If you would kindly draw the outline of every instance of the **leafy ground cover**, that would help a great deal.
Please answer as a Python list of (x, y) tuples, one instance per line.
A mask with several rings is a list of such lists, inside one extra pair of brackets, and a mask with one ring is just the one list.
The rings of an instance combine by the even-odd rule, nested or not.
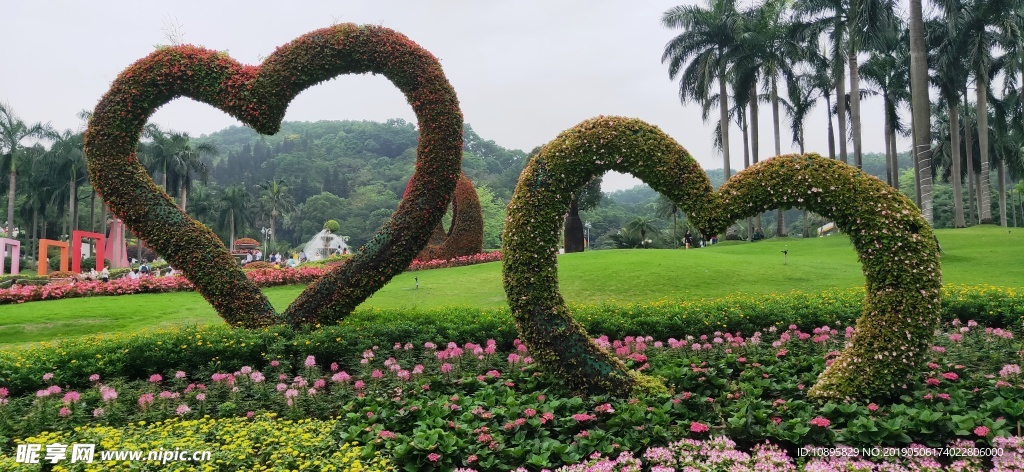
[[(528, 348), (514, 341), (511, 349), (499, 349), (497, 341), (440, 344), (411, 342), (371, 347), (352, 360), (334, 363), (328, 355), (303, 344), (291, 355), (268, 353), (257, 364), (235, 364), (226, 369), (183, 371), (153, 368), (137, 379), (69, 372), (60, 367), (39, 376), (39, 390), (14, 392), (0, 388), (0, 438), (9, 439), (1, 449), (7, 458), (16, 443), (114, 438), (103, 447), (120, 448), (122, 444), (158, 444), (159, 433), (188, 436), (198, 422), (239, 431), (266, 432), (268, 417), (291, 429), (312, 422), (328, 442), (350, 444), (367, 460), (385, 460), (403, 470), (448, 470), (458, 467), (479, 471), (553, 468), (590, 461), (592, 466), (569, 470), (636, 470), (637, 459), (652, 471), (685, 470), (686, 465), (712, 464), (703, 470), (726, 470), (735, 464), (763, 470), (848, 470), (849, 461), (867, 458), (826, 459), (801, 456), (801, 446), (869, 448), (886, 446), (922, 452), (904, 454), (885, 470), (984, 470), (999, 466), (1008, 471), (1024, 465), (1024, 441), (1016, 433), (1024, 416), (1024, 377), (1021, 373), (1021, 324), (1009, 329), (986, 327), (973, 321), (954, 320), (944, 326), (919, 373), (892, 394), (892, 403), (867, 404), (807, 401), (805, 393), (853, 330), (839, 325), (801, 329), (795, 325), (748, 332), (715, 332), (662, 339), (636, 336), (614, 341), (602, 336), (598, 341), (632, 366), (665, 379), (672, 392), (630, 399), (572, 395), (558, 380), (536, 370)], [(218, 455), (260, 448), (233, 436), (232, 440), (206, 442)], [(296, 461), (343, 460), (313, 443)], [(966, 448), (963, 457), (942, 453), (942, 447)], [(272, 446), (264, 454), (286, 454), (282, 446)], [(10, 460), (0, 458), (0, 468), (13, 467)]]
[[(854, 252), (845, 236), (808, 239), (786, 238), (750, 243), (722, 243), (711, 248), (696, 250), (612, 250), (563, 255), (559, 261), (561, 291), (569, 301), (583, 304), (652, 302), (662, 300), (696, 300), (740, 293), (753, 295), (789, 292), (792, 288), (810, 292), (833, 288), (862, 287), (865, 282)], [(133, 332), (146, 327), (223, 323), (208, 304), (196, 293), (182, 292), (35, 302), (12, 306), (0, 306), (0, 345), (21, 344), (98, 333)], [(355, 314), (376, 309), (395, 309), (425, 311), (451, 307), (494, 309), (505, 306), (500, 263), (483, 264), (401, 274), (362, 305)], [(986, 284), (1018, 288), (1024, 277), (1024, 253), (1016, 249), (1024, 243), (1024, 233), (1013, 233), (992, 225), (936, 232), (942, 247), (943, 282), (955, 284)], [(301, 285), (265, 288), (268, 297), (277, 310), (283, 310), (305, 287)], [(781, 250), (789, 251), (784, 265)]]

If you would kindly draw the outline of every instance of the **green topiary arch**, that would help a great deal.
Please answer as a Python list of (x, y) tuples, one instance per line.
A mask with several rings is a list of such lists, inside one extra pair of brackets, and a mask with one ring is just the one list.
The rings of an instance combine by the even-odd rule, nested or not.
[(457, 183), (452, 202), (452, 220), (448, 231), (444, 233), (443, 226), (439, 223), (434, 232), (429, 245), (422, 250), (415, 259), (420, 261), (445, 260), (481, 253), (483, 249), (483, 220), (482, 209), (478, 195), (471, 181), (463, 174)]
[(940, 282), (937, 249), (930, 229), (911, 202), (879, 181), (847, 165), (814, 156), (784, 156), (767, 160), (732, 177), (720, 191), (713, 193), (705, 173), (682, 147), (655, 127), (633, 118), (600, 117), (585, 121), (564, 132), (541, 149), (522, 174), (510, 204), (503, 242), (504, 283), (511, 310), (522, 337), (540, 363), (581, 390), (627, 395), (652, 385), (653, 380), (631, 371), (609, 353), (598, 347), (572, 318), (558, 290), (556, 266), (559, 225), (571, 194), (594, 176), (612, 170), (633, 174), (677, 203), (695, 225), (711, 233), (723, 230), (730, 222), (780, 205), (805, 207), (834, 219), (853, 239), (868, 277), (864, 316), (858, 321), (856, 336), (838, 360), (829, 367), (809, 393), (818, 398), (861, 398), (884, 395), (905, 379), (929, 343), (937, 320)]
[[(277, 49), (259, 66), (245, 66), (233, 60), (227, 54), (193, 46), (175, 46), (161, 49), (140, 60), (121, 73), (96, 108), (84, 139), (91, 181), (116, 215), (136, 234), (185, 275), (228, 323), (251, 328), (285, 322), (294, 325), (336, 322), (411, 263), (445, 213), (460, 172), (463, 122), (456, 95), (435, 57), (403, 35), (383, 27), (342, 24), (309, 33)], [(258, 287), (248, 280), (217, 236), (202, 224), (186, 216), (147, 174), (134, 153), (144, 125), (155, 109), (178, 97), (189, 97), (223, 110), (264, 135), (277, 132), (289, 102), (301, 91), (340, 74), (382, 73), (405, 95), (417, 117), (420, 131), (415, 174), (397, 211), (374, 238), (347, 263), (324, 276), (302, 293), (282, 315), (278, 315)]]

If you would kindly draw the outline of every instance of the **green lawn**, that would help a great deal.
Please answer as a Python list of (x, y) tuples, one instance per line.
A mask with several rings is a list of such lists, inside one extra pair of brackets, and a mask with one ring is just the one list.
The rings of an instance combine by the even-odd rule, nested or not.
[[(807, 291), (863, 285), (864, 280), (852, 246), (845, 235), (811, 239), (785, 238), (752, 243), (731, 242), (700, 250), (613, 250), (564, 255), (558, 259), (562, 293), (568, 301), (587, 302), (712, 298), (733, 293), (763, 294), (798, 289)], [(82, 298), (0, 306), (0, 347), (95, 333), (130, 332), (141, 328), (171, 325), (220, 323), (220, 319), (206, 302), (194, 292)], [(443, 306), (499, 307), (505, 304), (500, 262), (465, 267), (413, 272), (400, 275), (360, 307), (427, 309)], [(1011, 232), (1003, 228), (988, 226), (957, 230), (936, 231), (942, 248), (943, 283), (1024, 286), (1024, 231)], [(289, 286), (264, 290), (271, 301), (280, 311), (305, 287)], [(788, 263), (784, 265), (782, 250), (788, 250)], [(419, 277), (420, 289), (415, 289), (415, 277)]]

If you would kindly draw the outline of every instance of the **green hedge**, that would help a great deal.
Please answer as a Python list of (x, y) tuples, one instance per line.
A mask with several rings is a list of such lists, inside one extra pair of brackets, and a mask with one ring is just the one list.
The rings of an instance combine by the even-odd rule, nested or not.
[[(428, 311), (359, 310), (338, 325), (297, 332), (282, 326), (253, 330), (214, 326), (192, 327), (136, 333), (77, 338), (57, 343), (42, 343), (35, 347), (0, 351), (0, 387), (7, 387), (15, 395), (43, 388), (42, 374), (54, 371), (57, 384), (81, 387), (90, 374), (98, 373), (103, 378), (143, 379), (154, 373), (172, 373), (178, 370), (208, 376), (216, 371), (233, 371), (245, 365), (261, 368), (274, 358), (300, 358), (312, 354), (323, 363), (338, 362), (345, 368), (355, 369), (364, 349), (374, 346), (386, 347), (398, 342), (421, 346), (425, 342), (481, 342), (493, 337), (501, 349), (511, 349), (518, 334), (507, 308), (483, 311), (470, 308), (446, 308)], [(782, 327), (794, 324), (805, 330), (825, 324), (834, 327), (851, 325), (862, 313), (863, 290), (852, 289), (811, 293), (795, 292), (762, 296), (737, 296), (690, 302), (659, 301), (639, 304), (570, 305), (576, 319), (592, 336), (607, 335), (614, 340), (641, 334), (663, 340), (718, 331), (748, 334), (773, 326)], [(975, 320), (987, 326), (1011, 328), (1019, 333), (1024, 312), (1024, 291), (988, 286), (945, 286), (943, 292), (942, 319)]]

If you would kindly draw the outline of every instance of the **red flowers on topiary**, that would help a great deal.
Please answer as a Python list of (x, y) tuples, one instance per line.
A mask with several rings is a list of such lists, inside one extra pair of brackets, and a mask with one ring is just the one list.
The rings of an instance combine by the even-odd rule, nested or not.
[(463, 174), (457, 184), (452, 203), (452, 219), (449, 231), (445, 234), (440, 224), (435, 230), (434, 235), (439, 241), (431, 240), (431, 244), (422, 250), (414, 261), (425, 262), (436, 260), (448, 260), (481, 253), (483, 249), (483, 221), (482, 210), (479, 199), (472, 182)]

